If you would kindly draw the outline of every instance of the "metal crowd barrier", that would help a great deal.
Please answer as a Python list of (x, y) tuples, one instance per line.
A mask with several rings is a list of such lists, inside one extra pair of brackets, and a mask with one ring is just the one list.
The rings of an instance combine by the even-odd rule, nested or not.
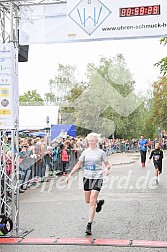
[(133, 152), (138, 152), (139, 150), (138, 144), (136, 143), (119, 143), (121, 142), (114, 144), (107, 148), (106, 151), (108, 155), (116, 153), (120, 153)]
[[(30, 157), (22, 159), (19, 165), (19, 186), (21, 189), (25, 189), (30, 185), (39, 182), (43, 182), (46, 177), (48, 177), (50, 172), (53, 171), (55, 172), (54, 175), (61, 175), (63, 171), (62, 163), (61, 158), (61, 152), (59, 152), (57, 158), (55, 170), (54, 169), (54, 165), (53, 158), (48, 156), (47, 155), (41, 158), (30, 158)], [(81, 152), (77, 150), (70, 150), (72, 151), (68, 152), (69, 157), (69, 161), (67, 163), (66, 170), (67, 172), (72, 169), (77, 162)]]
[[(43, 156), (45, 157), (37, 159), (35, 158), (25, 158), (20, 164), (20, 187), (22, 188), (26, 187), (30, 184), (38, 182), (43, 182), (45, 178), (49, 176), (49, 172), (53, 170), (54, 170), (53, 165), (53, 160), (54, 159)], [(137, 152), (138, 152), (139, 148), (137, 143), (117, 143), (113, 145), (104, 149), (107, 155), (111, 155), (115, 153)], [(68, 152), (69, 158), (69, 162), (67, 163), (66, 170), (68, 172), (72, 169), (77, 162), (82, 152), (83, 151), (77, 150), (71, 150)], [(61, 175), (63, 170), (61, 158), (61, 151), (59, 151), (56, 163), (55, 175)], [(46, 176), (46, 171), (48, 171), (48, 173)]]

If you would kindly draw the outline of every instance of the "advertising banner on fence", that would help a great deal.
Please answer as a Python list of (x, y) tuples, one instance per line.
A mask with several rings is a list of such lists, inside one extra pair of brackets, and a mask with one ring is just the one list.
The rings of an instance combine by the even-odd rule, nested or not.
[(115, 1), (103, 0), (68, 0), (67, 3), (57, 4), (22, 6), (20, 11), (21, 15), (20, 26), (20, 44), (48, 43), (81, 41), (115, 39), (139, 38), (148, 37), (163, 37), (167, 36), (167, 17), (166, 13), (167, 7), (167, 1), (161, 0), (158, 1), (154, 0), (119, 0)]
[(17, 62), (16, 58), (17, 56), (17, 52), (15, 48), (14, 47), (13, 43), (8, 43), (4, 44), (0, 44), (0, 129), (14, 129), (16, 125), (18, 122), (18, 77)]

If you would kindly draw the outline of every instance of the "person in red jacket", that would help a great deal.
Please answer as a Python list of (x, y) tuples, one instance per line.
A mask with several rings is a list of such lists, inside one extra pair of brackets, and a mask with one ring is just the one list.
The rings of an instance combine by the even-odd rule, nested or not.
[(67, 150), (67, 146), (65, 145), (64, 144), (61, 154), (61, 158), (62, 164), (63, 175), (64, 177), (67, 173), (66, 172), (67, 163), (69, 162), (69, 158)]

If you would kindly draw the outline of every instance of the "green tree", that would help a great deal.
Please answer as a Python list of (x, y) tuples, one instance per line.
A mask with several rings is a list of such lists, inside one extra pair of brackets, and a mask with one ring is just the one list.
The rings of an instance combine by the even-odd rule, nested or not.
[[(106, 118), (111, 121), (115, 122), (115, 129), (114, 136), (121, 138), (131, 138), (135, 136), (140, 124), (140, 111), (143, 107), (143, 103), (136, 109), (132, 113), (128, 114), (128, 104), (132, 103), (127, 98), (126, 105), (123, 109), (123, 104), (119, 98), (122, 97), (122, 100), (131, 93), (134, 99), (139, 101), (143, 99), (143, 97), (136, 96), (135, 91), (135, 82), (130, 71), (127, 66), (124, 56), (122, 54), (118, 54), (113, 59), (109, 59), (102, 57), (100, 60), (100, 64), (97, 71), (104, 79), (108, 84), (108, 91), (105, 91), (107, 95), (103, 97), (103, 90), (102, 88), (102, 93), (99, 98), (104, 103), (107, 97), (110, 92), (110, 99), (112, 100), (112, 104), (116, 106), (109, 106), (101, 113), (101, 117)], [(101, 86), (103, 87), (103, 81)], [(106, 130), (109, 132), (109, 129)]]
[[(113, 60), (105, 57), (101, 57), (100, 60), (99, 65), (97, 66), (93, 64), (88, 64), (87, 69), (88, 82), (86, 86), (84, 86), (83, 92), (77, 96), (72, 95), (71, 91), (71, 99), (68, 100), (68, 106), (73, 107), (75, 111), (72, 117), (69, 116), (69, 120), (71, 118), (72, 122), (84, 129), (88, 130), (92, 130), (101, 133), (104, 135), (108, 136), (115, 131), (116, 135), (124, 138), (125, 136), (130, 137), (134, 137), (138, 132), (136, 131), (142, 128), (141, 123), (141, 119), (143, 116), (143, 110), (145, 110), (144, 103), (140, 104), (136, 110), (135, 108), (129, 116), (128, 111), (128, 106), (123, 107), (118, 96), (125, 97), (129, 94), (133, 94), (133, 100), (135, 101), (143, 99), (143, 98), (135, 95), (134, 86), (135, 83), (129, 70), (125, 62), (123, 55), (119, 54)], [(111, 100), (113, 107), (117, 108), (117, 111), (123, 111), (123, 116), (117, 112), (109, 105)], [(114, 128), (116, 125), (116, 131)], [(127, 98), (127, 103), (129, 102)]]
[(88, 132), (85, 128), (79, 127), (77, 125), (77, 120), (76, 122), (77, 115), (77, 111), (74, 105), (75, 102), (78, 97), (84, 92), (85, 88), (85, 83), (81, 83), (80, 85), (75, 85), (70, 91), (67, 97), (68, 105), (67, 107), (60, 107), (60, 112), (62, 120), (62, 123), (67, 124), (76, 124), (77, 128), (77, 135), (87, 136)]
[(77, 84), (76, 75), (76, 66), (58, 64), (57, 74), (53, 77), (55, 78), (49, 80), (49, 92), (45, 94), (44, 99), (47, 104), (58, 105), (64, 106), (67, 105), (67, 97), (71, 89)]
[(44, 94), (44, 98), (46, 105), (52, 105), (56, 104), (57, 100), (57, 99), (54, 93), (50, 92)]
[(161, 129), (166, 129), (167, 121), (167, 112), (166, 114), (167, 108), (167, 77), (165, 76), (161, 77), (160, 77), (158, 81), (154, 82), (153, 87), (153, 114), (155, 119), (156, 127), (161, 127)]
[(19, 96), (19, 104), (22, 106), (44, 106), (44, 101), (40, 95), (40, 94), (37, 93), (37, 90), (34, 90), (30, 91), (30, 90), (24, 93), (24, 94)]
[(154, 139), (156, 135), (156, 126), (154, 114), (153, 109), (153, 92), (152, 87), (148, 92), (147, 96), (145, 100), (145, 108), (143, 112), (144, 121), (143, 119), (142, 123), (144, 126), (144, 130), (142, 135), (143, 135), (147, 138)]
[[(160, 67), (160, 73), (164, 75), (164, 76), (167, 75), (167, 57), (162, 58), (160, 61), (159, 60), (156, 64), (155, 62), (155, 66)], [(164, 47), (167, 43), (167, 38), (162, 38), (160, 41), (161, 44), (164, 44)]]

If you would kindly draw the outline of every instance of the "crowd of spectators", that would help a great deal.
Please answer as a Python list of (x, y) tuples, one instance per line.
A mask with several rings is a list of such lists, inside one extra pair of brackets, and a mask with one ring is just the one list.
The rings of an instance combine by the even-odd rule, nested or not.
[[(75, 137), (71, 137), (67, 135), (63, 138), (61, 135), (49, 143), (48, 138), (44, 137), (27, 137), (19, 139), (19, 170), (20, 188), (20, 192), (24, 192), (30, 183), (40, 183), (44, 182), (46, 178), (51, 176), (55, 178), (60, 175), (66, 176), (67, 172), (74, 166), (82, 152), (87, 147), (87, 143), (85, 139), (81, 136)], [(112, 139), (102, 138), (100, 144), (99, 142), (99, 147), (105, 151), (109, 155), (120, 152), (134, 152), (139, 151), (138, 140), (134, 138), (129, 141), (128, 139)], [(12, 150), (10, 144), (10, 142), (7, 138), (6, 151), (6, 164), (7, 174), (10, 175), (11, 171), (11, 164)], [(149, 149), (154, 148), (155, 143), (160, 140), (156, 139), (155, 138), (152, 142), (149, 138)], [(161, 143), (161, 147), (166, 150), (167, 139), (162, 139)]]

